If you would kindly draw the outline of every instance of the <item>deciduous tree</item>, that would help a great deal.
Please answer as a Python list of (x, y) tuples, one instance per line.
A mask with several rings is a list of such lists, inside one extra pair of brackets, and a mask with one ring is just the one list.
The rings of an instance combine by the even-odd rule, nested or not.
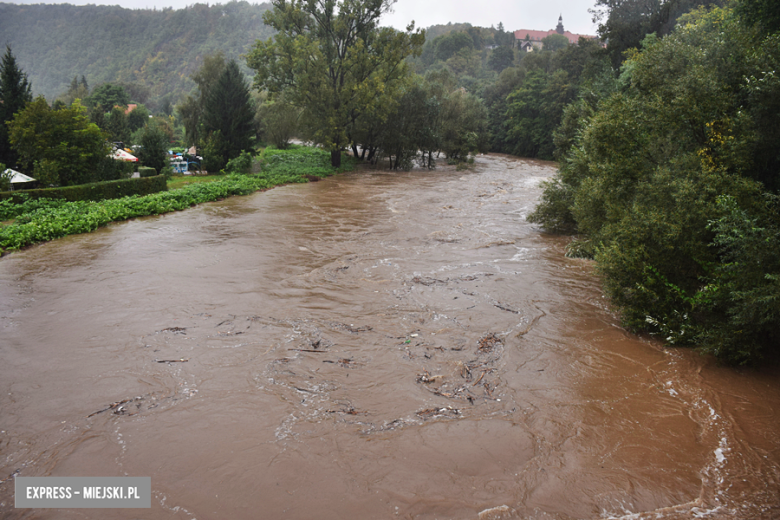
[(403, 32), (378, 27), (379, 17), (392, 6), (393, 0), (273, 0), (273, 9), (264, 13), (264, 21), (279, 32), (274, 38), (264, 42), (257, 42), (247, 58), (248, 65), (256, 71), (255, 86), (259, 89), (266, 89), (273, 95), (284, 91), (287, 101), (303, 109), (303, 120), (313, 139), (330, 149), (332, 166), (340, 166), (341, 149), (351, 144), (348, 134), (349, 127), (354, 124), (389, 91), (396, 89), (401, 79), (408, 75), (404, 58), (418, 53), (424, 41), (424, 34), (410, 26)]
[(513, 64), (514, 60), (514, 50), (510, 47), (501, 46), (493, 50), (488, 61), (489, 67), (499, 73)]
[(109, 112), (113, 107), (118, 106), (125, 107), (130, 101), (129, 95), (123, 86), (109, 83), (104, 83), (94, 89), (89, 99), (90, 105), (96, 107), (96, 111)]
[(153, 121), (142, 130), (140, 141), (141, 148), (138, 155), (142, 165), (145, 166), (155, 168), (158, 174), (162, 172), (162, 170), (167, 164), (167, 155), (168, 137), (162, 128)]
[(89, 122), (85, 109), (77, 100), (72, 106), (51, 110), (43, 97), (38, 97), (15, 115), (9, 126), (11, 144), (19, 155), (19, 163), (30, 172), (40, 170), (46, 173), (47, 182), (52, 184), (71, 185), (97, 181), (97, 166), (110, 152), (104, 133), (93, 123)]

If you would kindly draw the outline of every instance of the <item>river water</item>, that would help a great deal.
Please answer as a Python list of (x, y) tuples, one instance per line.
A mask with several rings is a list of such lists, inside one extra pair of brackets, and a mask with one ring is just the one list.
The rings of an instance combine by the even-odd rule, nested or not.
[(524, 220), (540, 195), (539, 182), (553, 174), (554, 164), (493, 155), (480, 158), (475, 170), (395, 173), (369, 170), (204, 205), (182, 212), (136, 220), (19, 251), (0, 260), (0, 476), (151, 476), (152, 509), (15, 510), (12, 478), (0, 484), (0, 516), (5, 518), (298, 519), (595, 519), (780, 518), (780, 394), (776, 371), (727, 369), (690, 351), (668, 349), (622, 330), (607, 306), (590, 262), (563, 257), (566, 239), (543, 234)]

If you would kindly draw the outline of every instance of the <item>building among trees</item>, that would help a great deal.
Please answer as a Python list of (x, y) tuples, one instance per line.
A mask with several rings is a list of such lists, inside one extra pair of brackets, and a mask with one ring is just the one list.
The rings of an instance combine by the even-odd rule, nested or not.
[(517, 47), (524, 51), (529, 52), (535, 48), (541, 49), (543, 45), (542, 39), (555, 34), (561, 35), (567, 38), (570, 44), (577, 44), (580, 37), (592, 39), (596, 39), (598, 36), (575, 34), (564, 30), (562, 15), (559, 18), (556, 28), (546, 31), (525, 29), (521, 29), (514, 31), (514, 37)]

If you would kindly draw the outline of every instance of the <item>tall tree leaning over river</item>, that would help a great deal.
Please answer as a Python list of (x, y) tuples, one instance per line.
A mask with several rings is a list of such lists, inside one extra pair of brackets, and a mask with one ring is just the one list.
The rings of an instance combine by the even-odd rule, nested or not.
[(256, 71), (255, 85), (259, 90), (266, 89), (273, 95), (284, 93), (286, 101), (303, 109), (303, 127), (307, 129), (312, 139), (330, 150), (332, 166), (339, 167), (341, 149), (350, 145), (347, 130), (387, 94), (397, 88), (409, 74), (405, 60), (409, 55), (418, 55), (424, 42), (424, 33), (410, 25), (405, 32), (378, 26), (380, 16), (389, 10), (395, 0), (327, 0), (316, 2), (312, 0), (274, 0), (273, 9), (264, 13), (264, 21), (278, 31), (277, 35), (264, 42), (258, 41), (247, 57), (248, 66)]
[(672, 344), (692, 344), (734, 363), (753, 362), (777, 350), (780, 332), (780, 234), (777, 166), (780, 162), (779, 113), (772, 109), (780, 98), (780, 82), (773, 71), (780, 70), (780, 32), (764, 33), (729, 7), (696, 10), (683, 17), (673, 33), (661, 39), (652, 34), (644, 39), (641, 49), (630, 53), (613, 88), (604, 89), (600, 100), (588, 92), (566, 110), (559, 140), (562, 161), (559, 175), (546, 186), (542, 202), (529, 219), (554, 229), (573, 228), (583, 237), (576, 250), (594, 256), (604, 277), (605, 288), (629, 328), (653, 332)]

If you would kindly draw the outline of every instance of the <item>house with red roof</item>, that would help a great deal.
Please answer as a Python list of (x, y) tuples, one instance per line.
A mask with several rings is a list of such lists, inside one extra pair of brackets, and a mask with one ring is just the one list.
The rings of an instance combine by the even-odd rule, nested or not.
[(572, 33), (563, 29), (562, 14), (559, 18), (557, 28), (546, 31), (523, 29), (514, 31), (514, 35), (517, 46), (524, 51), (529, 52), (535, 48), (542, 49), (542, 40), (547, 37), (554, 34), (559, 34), (564, 36), (568, 39), (570, 44), (577, 44), (580, 37), (595, 39), (598, 37), (591, 35), (584, 35)]

